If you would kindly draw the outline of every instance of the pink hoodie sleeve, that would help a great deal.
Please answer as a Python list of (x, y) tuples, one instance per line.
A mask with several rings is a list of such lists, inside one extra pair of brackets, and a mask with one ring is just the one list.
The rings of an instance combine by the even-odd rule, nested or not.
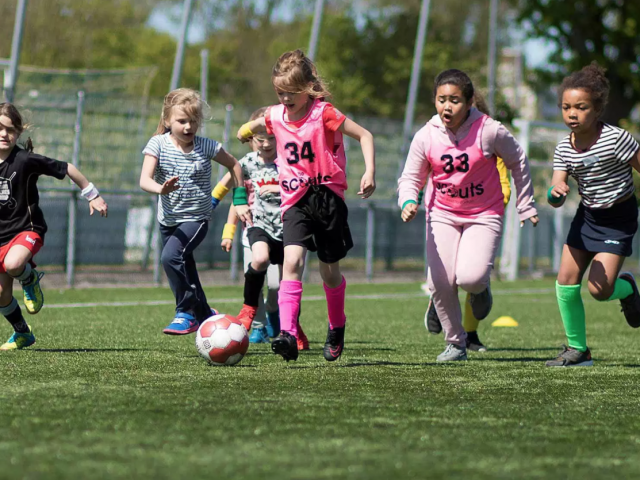
[(533, 187), (529, 166), (528, 158), (522, 148), (516, 140), (504, 126), (499, 122), (489, 118), (485, 124), (482, 137), (483, 149), (486, 155), (492, 155), (494, 154), (503, 159), (505, 165), (510, 171), (514, 181), (517, 193), (516, 206), (520, 221), (525, 220), (537, 214), (535, 206)]
[(428, 127), (425, 126), (417, 132), (412, 141), (410, 148), (402, 174), (398, 181), (398, 204), (401, 209), (405, 202), (409, 200), (413, 200), (417, 202), (419, 192), (426, 183), (430, 170), (430, 163), (428, 159), (429, 145), (429, 140)]

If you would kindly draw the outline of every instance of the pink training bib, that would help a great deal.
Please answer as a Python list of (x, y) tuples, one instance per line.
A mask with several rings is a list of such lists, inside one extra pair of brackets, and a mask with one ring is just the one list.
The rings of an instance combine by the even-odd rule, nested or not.
[(504, 211), (503, 195), (496, 163), (497, 159), (495, 155), (490, 158), (485, 158), (481, 145), (482, 128), (489, 117), (484, 115), (473, 123), (469, 132), (457, 145), (453, 143), (447, 133), (436, 126), (429, 124), (430, 146), (428, 157), (432, 171), (432, 188), (431, 197), (427, 206), (429, 211), (433, 208), (446, 211), (461, 216), (483, 214), (503, 215)]
[(310, 186), (317, 185), (325, 185), (343, 199), (347, 184), (345, 171), (346, 167), (346, 157), (340, 131), (335, 132), (337, 146), (327, 144), (323, 119), (323, 111), (327, 103), (315, 100), (301, 126), (297, 128), (286, 123), (284, 118), (285, 112), (284, 104), (271, 107), (270, 113), (271, 125), (277, 143), (279, 178), (282, 199), (281, 208), (283, 213), (302, 198)]

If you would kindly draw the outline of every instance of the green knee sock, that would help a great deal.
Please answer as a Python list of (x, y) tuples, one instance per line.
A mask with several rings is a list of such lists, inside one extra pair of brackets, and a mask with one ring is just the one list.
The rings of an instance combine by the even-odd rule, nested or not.
[(556, 282), (556, 292), (559, 309), (564, 326), (569, 346), (570, 347), (583, 352), (587, 350), (585, 312), (580, 292), (581, 285), (561, 285)]
[(617, 278), (614, 287), (614, 291), (612, 295), (605, 301), (618, 300), (623, 299), (633, 294), (633, 288), (629, 282), (621, 278)]

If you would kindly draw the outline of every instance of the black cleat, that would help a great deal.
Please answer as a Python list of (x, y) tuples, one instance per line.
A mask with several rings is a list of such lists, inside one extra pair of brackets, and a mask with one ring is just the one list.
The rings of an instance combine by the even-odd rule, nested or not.
[(325, 344), (323, 350), (323, 355), (326, 361), (334, 361), (338, 359), (341, 355), (344, 348), (344, 339), (345, 327), (338, 328), (334, 328), (333, 330), (329, 327)]
[(584, 352), (582, 352), (573, 348), (569, 347), (563, 345), (563, 349), (557, 358), (546, 362), (546, 367), (582, 367), (593, 366), (593, 362), (589, 348)]
[(636, 328), (640, 327), (640, 296), (636, 282), (632, 274), (628, 272), (624, 272), (619, 275), (619, 278), (629, 282), (632, 285), (633, 293), (626, 298), (620, 300), (620, 303), (627, 322), (632, 328)]
[(442, 332), (442, 326), (437, 313), (434, 305), (433, 300), (430, 300), (428, 306), (424, 319), (425, 326), (430, 333), (436, 335)]
[(488, 286), (484, 291), (477, 294), (471, 294), (469, 299), (474, 317), (479, 321), (485, 319), (489, 314), (492, 308), (493, 301), (490, 286)]
[(297, 360), (299, 355), (296, 338), (287, 332), (285, 331), (281, 331), (279, 336), (274, 339), (271, 343), (271, 348), (274, 353), (282, 356), (287, 362), (291, 360)]

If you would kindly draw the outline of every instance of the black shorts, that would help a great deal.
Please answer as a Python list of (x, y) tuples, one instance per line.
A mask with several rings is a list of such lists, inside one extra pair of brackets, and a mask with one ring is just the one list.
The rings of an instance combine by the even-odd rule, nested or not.
[(632, 241), (638, 227), (638, 208), (635, 195), (628, 199), (605, 209), (594, 209), (586, 207), (581, 203), (571, 224), (566, 243), (570, 247), (595, 253), (610, 253), (627, 257), (632, 255)]
[(353, 246), (353, 241), (347, 221), (348, 211), (346, 204), (339, 196), (325, 186), (311, 186), (303, 197), (283, 214), (284, 238), (284, 246), (291, 245), (297, 245), (305, 247), (311, 251), (317, 251), (318, 258), (325, 263), (334, 263), (346, 257), (347, 253)]
[(272, 238), (265, 230), (259, 227), (250, 227), (247, 232), (247, 235), (250, 246), (257, 242), (263, 242), (267, 243), (269, 250), (269, 255), (270, 263), (276, 265), (282, 265), (284, 260), (284, 247), (283, 242)]

